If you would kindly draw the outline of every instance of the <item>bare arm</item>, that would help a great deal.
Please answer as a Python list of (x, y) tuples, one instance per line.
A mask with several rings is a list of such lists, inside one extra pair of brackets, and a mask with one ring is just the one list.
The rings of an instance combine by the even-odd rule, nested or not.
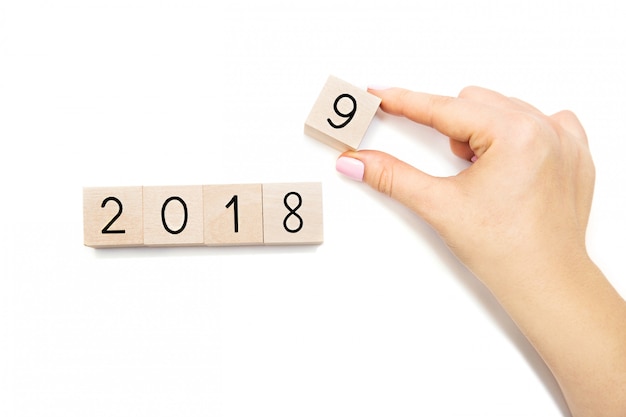
[(459, 156), (476, 162), (454, 177), (444, 178), (433, 177), (389, 155), (376, 151), (345, 152), (338, 160), (337, 169), (400, 201), (428, 221), (459, 259), (487, 286), (537, 350), (554, 374), (574, 416), (626, 416), (626, 303), (587, 255), (585, 236), (593, 192), (595, 173), (584, 130), (573, 113), (565, 111), (548, 117), (527, 103), (485, 89), (472, 87), (464, 90), (455, 98), (438, 96), (395, 88), (369, 91), (382, 98), (382, 110), (433, 127), (449, 137), (452, 151)]

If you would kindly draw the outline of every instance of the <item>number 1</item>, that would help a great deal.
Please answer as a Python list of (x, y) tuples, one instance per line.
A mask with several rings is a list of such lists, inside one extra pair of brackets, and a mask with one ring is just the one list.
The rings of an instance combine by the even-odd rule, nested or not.
[(230, 209), (231, 205), (233, 206), (234, 216), (234, 233), (238, 233), (238, 228), (239, 230), (238, 223), (238, 196), (234, 195), (231, 199), (226, 205), (225, 207)]

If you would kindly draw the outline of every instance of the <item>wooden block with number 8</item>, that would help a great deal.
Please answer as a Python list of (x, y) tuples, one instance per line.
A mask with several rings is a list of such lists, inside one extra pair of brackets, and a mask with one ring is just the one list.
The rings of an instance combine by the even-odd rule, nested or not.
[(308, 135), (341, 151), (354, 150), (358, 148), (382, 100), (373, 95), (333, 76), (329, 76), (305, 123), (304, 131)]
[(97, 248), (139, 246), (143, 245), (143, 225), (142, 186), (136, 187), (92, 187), (83, 189), (84, 245)]
[(236, 185), (203, 185), (204, 211), (204, 245), (244, 245), (263, 244), (263, 219), (262, 184), (238, 184)]
[(296, 244), (319, 244), (323, 242), (322, 183), (278, 183), (276, 184), (263, 184), (263, 209), (264, 241), (265, 245)]
[(144, 200), (144, 243), (148, 246), (190, 246), (203, 245), (203, 194), (202, 185), (196, 186), (151, 186), (143, 188)]

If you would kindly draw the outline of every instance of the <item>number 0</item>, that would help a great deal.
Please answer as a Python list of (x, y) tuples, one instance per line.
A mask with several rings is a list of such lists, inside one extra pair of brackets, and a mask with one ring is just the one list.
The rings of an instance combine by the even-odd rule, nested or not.
[[(182, 232), (185, 228), (187, 223), (188, 217), (188, 213), (187, 206), (183, 199), (177, 196), (173, 196), (166, 199), (162, 207), (161, 214), (162, 224), (166, 231), (171, 234), (178, 234)], [(173, 200), (179, 201), (182, 206), (184, 213), (184, 217), (183, 222), (179, 229), (175, 230), (170, 229), (167, 224), (165, 217), (165, 212), (167, 205)]]

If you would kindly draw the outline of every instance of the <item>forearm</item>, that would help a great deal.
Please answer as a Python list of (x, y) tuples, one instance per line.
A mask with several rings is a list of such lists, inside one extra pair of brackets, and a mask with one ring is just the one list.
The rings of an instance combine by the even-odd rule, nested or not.
[(485, 277), (487, 285), (542, 357), (557, 379), (574, 416), (626, 416), (626, 304), (600, 271), (585, 254), (559, 262), (533, 267), (526, 265), (516, 271), (510, 270), (507, 277)]
[(452, 152), (474, 163), (455, 176), (443, 178), (431, 176), (389, 155), (374, 151), (347, 152), (342, 157), (352, 159), (360, 168), (356, 176), (353, 169), (341, 171), (353, 178), (362, 180), (406, 205), (431, 224), (458, 258), (489, 288), (544, 359), (559, 382), (574, 416), (626, 416), (626, 304), (588, 257), (585, 247), (585, 233), (594, 189), (595, 171), (584, 129), (573, 112), (564, 111), (548, 116), (529, 104), (486, 89), (471, 87), (462, 90), (457, 98), (439, 96), (396, 88), (368, 90), (382, 99), (381, 108), (388, 113), (403, 116), (436, 129), (450, 139)]

